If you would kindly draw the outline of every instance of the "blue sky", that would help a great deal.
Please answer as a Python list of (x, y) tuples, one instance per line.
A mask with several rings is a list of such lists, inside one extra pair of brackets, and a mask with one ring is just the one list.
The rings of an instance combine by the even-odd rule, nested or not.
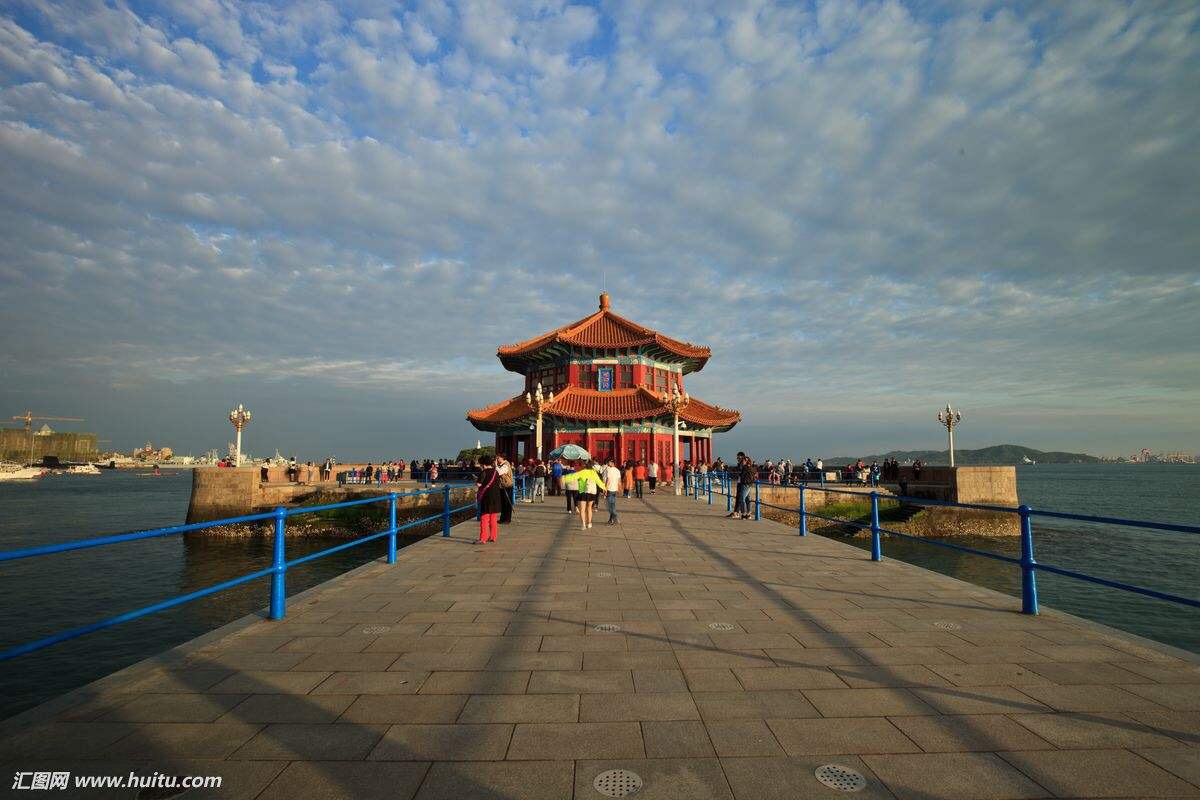
[(150, 439), (197, 453), (229, 441), (225, 413), (240, 401), (256, 411), (246, 438), (251, 451), (358, 457), (451, 453), (481, 437), (462, 420), (464, 411), (515, 394), (520, 379), (500, 369), (494, 349), (589, 313), (603, 282), (620, 314), (714, 349), (712, 362), (688, 384), (699, 397), (744, 411), (719, 451), (746, 447), (764, 457), (852, 454), (941, 444), (933, 413), (948, 400), (965, 411), (961, 447), (1007, 442), (1103, 453), (1200, 448), (1200, 196), (1199, 6), (1192, 2), (655, 4), (306, 2), (14, 3), (0, 9), (0, 364), (2, 408), (80, 417), (123, 450)]

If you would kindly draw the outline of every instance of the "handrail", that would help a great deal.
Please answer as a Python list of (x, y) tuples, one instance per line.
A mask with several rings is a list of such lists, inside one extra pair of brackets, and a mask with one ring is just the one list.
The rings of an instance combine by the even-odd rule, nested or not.
[[(450, 516), (476, 507), (475, 503), (451, 508), (450, 497), (453, 489), (475, 486), (471, 483), (446, 483), (438, 487), (376, 496), (328, 504), (292, 508), (278, 507), (273, 511), (43, 546), (0, 552), (0, 562), (36, 557), (139, 540), (187, 533), (230, 524), (274, 520), (274, 544), (272, 564), (265, 568), (140, 608), (53, 634), (0, 651), (0, 662), (193, 601), (271, 575), (269, 619), (282, 619), (286, 614), (286, 571), (290, 568), (372, 541), (387, 537), (387, 563), (396, 564), (396, 535), (401, 531), (442, 519), (442, 537), (450, 536)], [(376, 503), (388, 503), (389, 528), (335, 546), (290, 560), (286, 558), (285, 535), (286, 520), (290, 517)], [(397, 502), (401, 497), (443, 494), (442, 509), (438, 512), (397, 526)], [(523, 478), (519, 482), (522, 493), (525, 489)], [(514, 482), (514, 497), (518, 483)]]
[[(872, 487), (870, 492), (830, 488), (824, 484), (810, 486), (804, 482), (798, 485), (767, 484), (773, 488), (799, 490), (799, 508), (787, 508), (762, 501), (761, 481), (754, 481), (754, 519), (761, 519), (761, 507), (799, 513), (799, 536), (807, 536), (809, 517), (872, 532), (872, 561), (882, 561), (881, 537), (885, 534), (1017, 565), (1022, 571), (1022, 612), (1028, 614), (1038, 614), (1036, 572), (1042, 571), (1200, 609), (1200, 600), (1088, 574), (1058, 566), (1040, 563), (1035, 560), (1032, 517), (1041, 517), (1200, 535), (1200, 526), (1071, 513), (1032, 508), (1023, 504), (1015, 507), (957, 502), (890, 494), (882, 495)], [(941, 540), (922, 537), (881, 527), (879, 520), (879, 503), (881, 498), (916, 505), (947, 507), (1019, 515), (1021, 528), (1021, 554), (1019, 558)], [(847, 495), (869, 499), (871, 524), (822, 515), (808, 510), (806, 493), (811, 491)], [(727, 510), (732, 510), (733, 492), (733, 476), (726, 472), (708, 472), (707, 476), (709, 497), (713, 492), (727, 496)], [(714, 483), (725, 490), (712, 488)], [(706, 480), (702, 472), (697, 478)]]

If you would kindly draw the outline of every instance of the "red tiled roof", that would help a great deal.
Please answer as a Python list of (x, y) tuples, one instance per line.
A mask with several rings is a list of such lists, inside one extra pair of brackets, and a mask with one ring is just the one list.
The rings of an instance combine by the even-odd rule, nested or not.
[(601, 297), (600, 309), (591, 315), (549, 332), (520, 343), (498, 347), (497, 355), (503, 361), (533, 354), (546, 347), (556, 343), (600, 349), (632, 348), (653, 344), (679, 357), (698, 360), (703, 364), (711, 355), (711, 350), (707, 347), (695, 345), (669, 337), (617, 315), (609, 310), (608, 296), (604, 293)]
[[(570, 386), (559, 393), (544, 409), (544, 415), (567, 419), (593, 421), (628, 421), (654, 418), (670, 414), (670, 408), (659, 396), (644, 387), (601, 391)], [(468, 412), (467, 419), (483, 430), (533, 417), (535, 413), (523, 394), (488, 407)], [(727, 429), (741, 420), (740, 412), (722, 408), (692, 398), (680, 414), (680, 418), (699, 427)]]

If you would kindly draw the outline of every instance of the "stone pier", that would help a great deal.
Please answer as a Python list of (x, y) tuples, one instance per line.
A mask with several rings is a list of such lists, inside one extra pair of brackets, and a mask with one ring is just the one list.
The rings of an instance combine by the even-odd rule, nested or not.
[[(817, 768), (833, 764), (865, 787), (853, 797), (965, 800), (991, 798), (1200, 797), (1200, 671), (1195, 656), (1049, 610), (1036, 618), (1019, 614), (1019, 600), (886, 558), (874, 564), (861, 549), (771, 523), (725, 519), (720, 506), (661, 494), (621, 502), (621, 524), (581, 531), (559, 502), (519, 507), (497, 544), (477, 546), (471, 522), (403, 549), (394, 567), (377, 561), (289, 600), (288, 617), (278, 623), (250, 617), (4, 722), (0, 752), (8, 770), (55, 770), (87, 775), (220, 775), (222, 790), (191, 790), (186, 797), (447, 799), (513, 798), (601, 800), (594, 781), (609, 769), (631, 770), (644, 784), (638, 798), (767, 800), (848, 796), (817, 781)], [(137, 796), (93, 791), (79, 797)]]

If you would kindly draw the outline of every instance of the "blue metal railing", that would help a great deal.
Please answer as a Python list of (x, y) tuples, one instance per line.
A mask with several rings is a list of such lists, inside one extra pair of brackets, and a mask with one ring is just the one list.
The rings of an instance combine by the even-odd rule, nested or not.
[[(442, 537), (450, 536), (450, 516), (476, 507), (477, 503), (451, 508), (452, 489), (475, 485), (464, 483), (379, 496), (323, 505), (292, 508), (277, 507), (274, 511), (50, 545), (0, 552), (0, 562), (51, 555), (145, 539), (177, 535), (225, 525), (273, 520), (273, 557), (271, 566), (226, 581), (153, 604), (0, 651), (0, 661), (26, 654), (78, 637), (184, 604), (267, 576), (271, 577), (269, 619), (280, 620), (286, 615), (286, 574), (288, 569), (387, 536), (387, 564), (396, 564), (397, 535), (400, 531), (442, 519)], [(286, 556), (286, 519), (290, 517), (376, 503), (388, 503), (388, 529), (290, 560)], [(440, 512), (401, 525), (397, 525), (397, 499), (439, 493), (444, 496)]]
[[(1200, 609), (1200, 600), (1092, 575), (1036, 561), (1033, 532), (1033, 516), (1179, 533), (1200, 534), (1200, 526), (1077, 514), (1037, 509), (1024, 505), (1016, 507), (953, 502), (899, 495), (886, 495), (884, 499), (921, 506), (938, 506), (1018, 515), (1020, 527), (1020, 557), (1014, 557), (937, 539), (928, 538), (885, 528), (881, 525), (879, 515), (880, 494), (876, 491), (867, 492), (800, 485), (772, 485), (776, 489), (800, 491), (797, 508), (785, 508), (762, 501), (760, 481), (754, 481), (754, 520), (760, 520), (762, 507), (799, 512), (799, 536), (808, 536), (808, 518), (815, 518), (871, 532), (871, 561), (882, 561), (882, 538), (884, 534), (1017, 565), (1021, 571), (1022, 612), (1028, 614), (1038, 614), (1037, 571), (1065, 576), (1090, 583)], [(870, 503), (870, 523), (864, 523), (824, 515), (808, 510), (806, 493), (811, 491), (848, 495), (861, 499), (867, 497)], [(727, 496), (727, 511), (732, 511), (733, 481), (731, 473), (711, 472), (696, 481), (695, 499), (699, 499), (699, 483), (706, 482), (710, 505), (713, 491)]]

